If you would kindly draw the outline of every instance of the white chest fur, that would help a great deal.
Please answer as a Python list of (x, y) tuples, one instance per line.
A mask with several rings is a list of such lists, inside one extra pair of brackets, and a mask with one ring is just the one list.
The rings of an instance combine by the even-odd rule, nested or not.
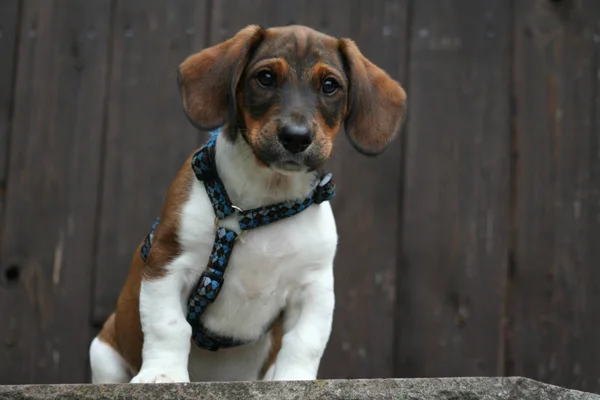
[[(288, 296), (308, 285), (319, 276), (319, 269), (330, 267), (323, 260), (332, 259), (335, 252), (337, 237), (331, 206), (328, 202), (318, 205), (314, 205), (296, 216), (250, 231), (236, 242), (225, 273), (225, 282), (217, 300), (208, 307), (202, 318), (207, 327), (219, 333), (241, 339), (253, 340), (263, 334), (268, 325), (285, 307)], [(189, 280), (185, 290), (191, 290), (206, 267), (214, 241), (214, 218), (211, 203), (201, 182), (194, 182), (190, 198), (183, 209), (179, 238), (183, 251), (181, 257), (185, 262), (172, 264), (176, 268), (187, 268)]]
[[(211, 330), (222, 335), (256, 342), (252, 345), (220, 350), (214, 353), (201, 350), (192, 344), (189, 363), (190, 378), (194, 380), (224, 380), (255, 379), (268, 351), (271, 339), (262, 335), (282, 310), (293, 314), (293, 304), (304, 296), (312, 296), (312, 291), (305, 289), (314, 286), (333, 290), (332, 268), (337, 242), (336, 227), (330, 203), (314, 204), (295, 216), (249, 231), (236, 242), (224, 275), (225, 282), (217, 299), (207, 309), (201, 318), (202, 323)], [(181, 303), (184, 313), (187, 307), (187, 297), (196, 284), (201, 273), (205, 270), (214, 242), (214, 214), (210, 200), (202, 182), (194, 180), (188, 199), (182, 208), (178, 237), (182, 252), (168, 267), (170, 272), (183, 278)], [(243, 176), (254, 172), (246, 165), (231, 165), (248, 158), (234, 153), (246, 151), (241, 143), (234, 145), (222, 140), (217, 142), (217, 162), (221, 161), (219, 171), (233, 202), (247, 209), (289, 199), (290, 193), (281, 193), (261, 187), (261, 176)], [(297, 197), (305, 196), (310, 188), (312, 177), (306, 176), (299, 182), (292, 182), (285, 191), (297, 191)], [(233, 230), (240, 231), (235, 215), (219, 223)], [(323, 334), (328, 337), (330, 327), (325, 326)], [(320, 343), (324, 338), (314, 338)], [(247, 184), (253, 180), (255, 185)]]
[[(279, 313), (286, 308), (291, 297), (300, 296), (305, 286), (309, 285), (322, 278), (324, 269), (331, 269), (337, 241), (336, 230), (330, 203), (314, 205), (294, 217), (252, 230), (236, 242), (225, 273), (225, 283), (216, 301), (208, 307), (201, 319), (205, 326), (222, 335), (254, 341), (260, 338)], [(171, 264), (171, 268), (186, 268), (184, 293), (191, 293), (200, 275), (205, 269), (214, 241), (214, 216), (210, 201), (201, 182), (194, 182), (190, 198), (183, 209), (179, 239), (183, 250), (179, 262)], [(237, 349), (223, 349), (216, 353), (203, 351), (193, 345), (189, 366), (192, 380), (222, 380), (255, 379), (270, 346), (270, 337), (265, 337), (253, 345)], [(187, 296), (182, 297), (182, 308), (186, 308)]]

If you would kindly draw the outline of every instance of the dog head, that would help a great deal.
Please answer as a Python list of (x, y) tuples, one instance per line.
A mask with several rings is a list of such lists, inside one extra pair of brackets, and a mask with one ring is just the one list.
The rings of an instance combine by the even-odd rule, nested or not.
[(259, 164), (281, 172), (291, 173), (317, 169), (327, 161), (332, 151), (334, 140), (342, 125), (355, 149), (367, 155), (380, 154), (398, 133), (404, 114), (406, 94), (400, 85), (363, 56), (355, 44), (350, 39), (336, 39), (303, 26), (290, 26), (266, 29), (252, 25), (242, 30), (229, 40), (190, 56), (179, 67), (179, 80), (184, 110), (193, 124), (202, 129), (213, 129), (224, 124), (229, 125), (228, 135), (242, 135), (252, 149)]

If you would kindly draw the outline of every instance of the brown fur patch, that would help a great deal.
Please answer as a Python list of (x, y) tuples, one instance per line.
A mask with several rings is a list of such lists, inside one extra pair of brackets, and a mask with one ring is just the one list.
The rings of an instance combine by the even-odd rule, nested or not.
[(259, 119), (254, 118), (250, 113), (243, 111), (244, 122), (246, 126), (246, 136), (251, 146), (252, 145), (258, 145), (263, 138), (261, 138), (261, 129), (265, 127), (269, 121), (272, 110), (268, 110), (270, 111)]
[(318, 113), (315, 117), (316, 123), (318, 124), (326, 138), (330, 141), (333, 142), (340, 130), (343, 120), (340, 120), (339, 124), (332, 127), (329, 127), (324, 120), (323, 116)]
[(275, 362), (282, 345), (283, 331), (283, 313), (277, 319), (272, 327), (270, 332), (272, 341), (271, 347), (267, 358), (261, 369), (260, 376), (262, 380), (269, 369)]
[(141, 328), (139, 309), (139, 299), (144, 263), (140, 256), (141, 242), (134, 254), (128, 277), (117, 302), (115, 324), (115, 338), (119, 352), (128, 364), (137, 371), (141, 368), (142, 360), (142, 356), (143, 334)]
[(102, 329), (98, 335), (98, 338), (118, 351), (118, 346), (116, 338), (115, 323), (115, 313), (112, 313), (103, 325)]
[(152, 247), (149, 254), (143, 273), (144, 279), (153, 279), (162, 277), (165, 273), (164, 266), (180, 253), (180, 249), (177, 237), (177, 233), (179, 226), (180, 211), (181, 207), (189, 197), (190, 188), (195, 177), (191, 168), (192, 156), (190, 156), (181, 168), (178, 174), (169, 189), (162, 211), (159, 223), (154, 234)]
[(333, 151), (334, 146), (336, 137), (338, 133), (343, 120), (340, 120), (340, 123), (334, 127), (329, 127), (325, 122), (322, 116), (318, 112), (315, 117), (315, 122), (318, 127), (315, 132), (314, 142), (319, 144), (321, 157), (329, 158)]
[(268, 69), (272, 70), (279, 81), (283, 78), (288, 76), (290, 67), (285, 59), (278, 57), (262, 60), (261, 60), (261, 61), (252, 66), (252, 70), (257, 72), (261, 70)]
[(251, 146), (255, 144), (260, 140), (259, 136), (259, 132), (262, 126), (267, 122), (269, 118), (269, 114), (264, 115), (262, 118), (258, 119), (255, 118), (243, 108), (242, 108), (241, 112), (244, 120), (245, 128), (245, 136)]
[(299, 28), (295, 30), (296, 41), (297, 43), (297, 54), (299, 57), (303, 57), (307, 55), (308, 49), (308, 43), (309, 31), (306, 29)]
[(308, 71), (317, 87), (319, 87), (323, 79), (327, 77), (332, 77), (336, 79), (341, 85), (345, 85), (345, 80), (343, 76), (334, 68), (327, 64), (319, 61), (313, 66), (312, 71)]
[[(251, 146), (255, 148), (260, 145), (265, 138), (261, 136), (261, 129), (265, 127), (273, 114), (277, 111), (277, 107), (273, 107), (259, 119), (255, 118), (249, 113), (244, 105), (244, 94), (243, 90), (239, 90), (236, 95), (237, 101), (240, 106), (241, 114), (244, 121), (245, 129), (244, 135)], [(268, 166), (259, 158), (255, 154), (254, 157), (256, 164), (260, 167), (268, 168)]]
[(300, 25), (290, 25), (288, 26), (276, 27), (270, 28), (266, 31), (266, 35), (272, 37), (277, 37), (288, 36), (295, 46), (296, 55), (299, 57), (303, 57), (307, 55), (310, 50), (309, 45), (309, 37), (317, 37), (320, 39), (328, 38), (328, 36), (320, 32), (315, 31), (308, 27)]

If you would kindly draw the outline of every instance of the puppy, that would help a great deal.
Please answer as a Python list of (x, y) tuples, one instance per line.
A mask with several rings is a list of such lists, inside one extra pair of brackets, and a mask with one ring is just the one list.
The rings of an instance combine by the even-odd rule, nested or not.
[[(89, 348), (93, 383), (137, 383), (242, 380), (316, 380), (319, 364), (330, 335), (334, 306), (333, 265), (337, 242), (336, 225), (328, 197), (320, 192), (332, 183), (322, 169), (332, 153), (334, 140), (342, 125), (355, 149), (370, 156), (381, 153), (397, 134), (404, 115), (406, 94), (399, 84), (363, 56), (352, 40), (334, 38), (300, 25), (266, 29), (250, 25), (228, 40), (189, 57), (179, 67), (179, 81), (184, 111), (195, 127), (215, 131), (206, 147), (186, 160), (170, 187), (158, 222), (134, 253), (128, 276), (115, 310)], [(275, 217), (252, 211), (282, 203), (284, 208), (272, 208)], [(259, 218), (262, 226), (245, 230), (244, 215), (254, 221)], [(222, 215), (217, 197), (224, 194), (229, 212)], [(213, 264), (226, 252), (226, 267)], [(190, 322), (190, 318), (197, 318), (197, 326)]]

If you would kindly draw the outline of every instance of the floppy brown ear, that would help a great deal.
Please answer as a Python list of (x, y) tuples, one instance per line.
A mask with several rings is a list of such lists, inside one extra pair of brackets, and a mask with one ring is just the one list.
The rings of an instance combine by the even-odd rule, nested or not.
[(233, 38), (188, 57), (179, 67), (178, 79), (184, 110), (191, 122), (198, 128), (208, 130), (216, 128), (224, 123), (229, 113), (235, 113), (235, 91), (241, 75), (244, 69), (251, 49), (255, 47), (262, 39), (264, 30), (257, 25), (250, 25), (236, 34)]
[(348, 39), (340, 39), (339, 46), (346, 63), (348, 77), (350, 84), (348, 106), (348, 111), (345, 122), (345, 130), (351, 142), (358, 151), (367, 155), (377, 155), (384, 151), (397, 134), (404, 117), (405, 112), (406, 94), (400, 84), (388, 76), (386, 72), (372, 63), (363, 56), (354, 42)]

